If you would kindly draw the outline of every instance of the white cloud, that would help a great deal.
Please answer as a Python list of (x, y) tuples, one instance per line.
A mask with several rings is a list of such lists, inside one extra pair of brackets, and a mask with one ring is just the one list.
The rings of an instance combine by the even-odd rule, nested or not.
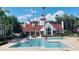
[(6, 12), (5, 14), (8, 16), (12, 15), (11, 14)]
[[(55, 21), (57, 20), (53, 19), (53, 15), (50, 13), (46, 15), (46, 17), (47, 21), (51, 21), (51, 20)], [(40, 21), (40, 18), (43, 18), (41, 16), (40, 17), (36, 17), (35, 16), (34, 21)], [(30, 20), (33, 21), (33, 19)]]
[[(27, 12), (29, 12), (29, 13), (24, 15), (18, 16), (18, 21), (21, 22), (25, 22), (25, 24), (28, 20), (29, 19), (33, 16), (33, 12), (34, 14), (38, 11), (31, 9), (23, 9)], [(37, 20), (37, 17), (33, 19), (36, 20), (35, 21)], [(32, 19), (29, 21), (33, 21), (34, 20)]]
[[(48, 21), (52, 21), (50, 20), (56, 21), (55, 17), (57, 16), (55, 15), (63, 15), (64, 13), (64, 11), (62, 10), (57, 11), (56, 13), (52, 14), (50, 13), (46, 15), (47, 22)], [(34, 12), (35, 13), (37, 12), (32, 10), (34, 9), (30, 9), (31, 13), (30, 11), (30, 14), (23, 15), (18, 17), (18, 19), (23, 20), (26, 20), (27, 23), (27, 19), (33, 16), (32, 14)], [(41, 16), (40, 17), (36, 17), (35, 16), (34, 21), (40, 21)], [(29, 20), (32, 21), (33, 21), (33, 17), (32, 19)], [(25, 22), (26, 21), (24, 21), (24, 22)]]
[(26, 15), (19, 16), (18, 19), (27, 19), (27, 18), (32, 16), (32, 14), (24, 14)]
[(38, 21), (38, 18), (36, 16), (33, 20), (33, 18), (29, 21), (33, 21), (34, 19), (34, 21)]
[(32, 14), (35, 13), (37, 13), (37, 11), (31, 8), (29, 9), (26, 8), (26, 9), (23, 10)]
[[(55, 15), (60, 15), (58, 16), (64, 15), (64, 11), (62, 10), (57, 11), (56, 13), (52, 14), (50, 13), (46, 15), (47, 22), (48, 21), (52, 21), (50, 20), (55, 21), (56, 21), (55, 17), (57, 16)], [(36, 18), (38, 17), (34, 18), (34, 21), (40, 21), (41, 15), (40, 17)], [(33, 21), (33, 19), (30, 20)]]
[(56, 21), (54, 17), (53, 19), (53, 15), (50, 13), (51, 14), (47, 14), (46, 17), (47, 20), (52, 21), (50, 20)]
[(29, 18), (32, 17), (32, 14), (24, 14), (26, 15), (18, 16), (18, 20), (19, 22), (23, 22), (26, 23)]
[(64, 11), (62, 10), (61, 10), (57, 11), (57, 12), (52, 15), (54, 16), (59, 15), (63, 15), (64, 13)]
[(38, 12), (36, 10), (30, 9), (29, 8), (30, 12), (31, 13), (33, 13), (31, 14)]
[(53, 20), (57, 20), (54, 18), (56, 18), (56, 14), (57, 15), (61, 16), (64, 15), (64, 11), (62, 10), (57, 11), (56, 13), (54, 13), (52, 17), (53, 17)]
[[(57, 11), (56, 13), (52, 14), (50, 13), (46, 15), (47, 22), (48, 21), (52, 21), (50, 20), (55, 21), (56, 21), (55, 17), (57, 16), (55, 15), (60, 15), (58, 16), (63, 15), (64, 15), (64, 11), (62, 10)], [(40, 19), (42, 17), (37, 18)]]
[(26, 23), (29, 24), (31, 22), (27, 21)]

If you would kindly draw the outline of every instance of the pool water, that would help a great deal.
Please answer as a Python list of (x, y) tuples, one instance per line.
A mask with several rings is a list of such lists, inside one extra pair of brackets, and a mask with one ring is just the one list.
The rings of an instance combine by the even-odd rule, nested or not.
[(51, 48), (65, 48), (69, 47), (69, 46), (61, 42), (48, 42), (44, 39), (31, 39), (33, 40), (28, 40), (30, 41), (22, 43), (18, 43), (10, 47), (13, 48), (21, 48), (34, 47), (38, 47)]
[(40, 40), (29, 40), (28, 42), (20, 43), (18, 43), (10, 47), (18, 48), (21, 47), (19, 48), (24, 47), (39, 47), (40, 45)]
[(65, 44), (60, 42), (51, 42), (47, 44), (46, 47), (47, 48), (65, 48), (70, 47)]
[(59, 38), (55, 37), (54, 38), (52, 37), (48, 37), (48, 40), (63, 40), (65, 38), (59, 37), (61, 38), (57, 37)]

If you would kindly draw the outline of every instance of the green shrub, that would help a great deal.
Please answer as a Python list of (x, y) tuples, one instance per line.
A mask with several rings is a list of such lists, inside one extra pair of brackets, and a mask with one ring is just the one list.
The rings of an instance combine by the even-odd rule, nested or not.
[(21, 33), (20, 37), (23, 38), (28, 38), (30, 36), (25, 33)]
[(66, 32), (65, 31), (64, 36), (74, 36), (74, 33), (70, 32)]
[(7, 41), (0, 41), (0, 46), (8, 43), (7, 42)]

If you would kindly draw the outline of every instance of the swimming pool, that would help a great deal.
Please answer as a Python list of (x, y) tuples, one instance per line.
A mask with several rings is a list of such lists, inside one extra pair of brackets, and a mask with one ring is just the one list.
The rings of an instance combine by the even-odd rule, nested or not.
[(33, 40), (28, 40), (30, 41), (22, 43), (18, 43), (10, 47), (11, 48), (23, 48), (34, 47), (38, 47), (51, 48), (65, 48), (69, 47), (69, 46), (61, 42), (48, 42), (44, 39), (31, 39)]
[(64, 38), (62, 37), (49, 37), (46, 39), (51, 40), (64, 40)]

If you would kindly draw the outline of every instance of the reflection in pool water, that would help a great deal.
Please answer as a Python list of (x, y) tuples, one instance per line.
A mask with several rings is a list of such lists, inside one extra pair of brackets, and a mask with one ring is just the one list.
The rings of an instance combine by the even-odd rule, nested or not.
[(18, 43), (10, 47), (13, 48), (21, 48), (34, 47), (38, 47), (51, 48), (65, 48), (69, 47), (69, 46), (61, 42), (48, 42), (44, 39), (32, 39), (28, 41), (23, 43)]

